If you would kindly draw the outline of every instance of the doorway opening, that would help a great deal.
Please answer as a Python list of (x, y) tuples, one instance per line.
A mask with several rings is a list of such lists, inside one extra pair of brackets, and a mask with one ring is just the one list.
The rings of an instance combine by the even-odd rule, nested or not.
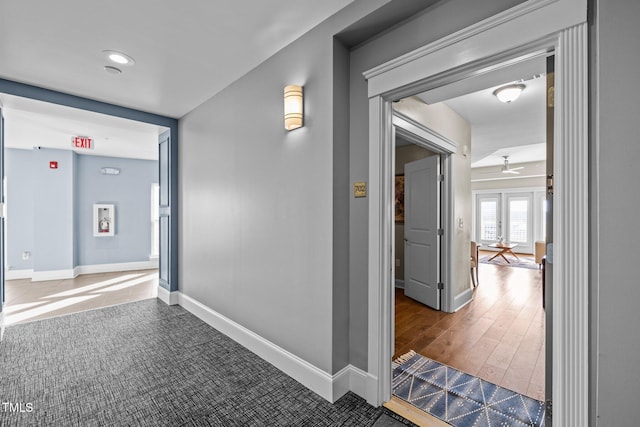
[[(481, 79), (488, 71), (516, 67), (526, 60), (553, 53), (555, 57), (554, 116), (557, 122), (554, 128), (553, 190), (553, 233), (555, 245), (547, 248), (547, 262), (552, 282), (561, 282), (562, 286), (546, 285), (545, 296), (553, 296), (553, 306), (545, 309), (554, 322), (547, 322), (549, 337), (546, 348), (552, 362), (546, 364), (547, 376), (552, 368), (563, 375), (553, 375), (546, 380), (553, 395), (561, 404), (553, 408), (553, 419), (560, 425), (570, 423), (587, 423), (589, 413), (588, 318), (588, 287), (583, 285), (589, 275), (588, 260), (589, 236), (588, 181), (588, 111), (586, 102), (588, 91), (588, 45), (585, 9), (571, 1), (561, 0), (552, 4), (541, 4), (535, 12), (515, 7), (519, 14), (493, 17), (479, 23), (482, 31), (472, 27), (367, 71), (363, 74), (368, 81), (369, 113), (369, 182), (371, 198), (369, 203), (368, 334), (368, 371), (371, 381), (367, 389), (368, 401), (378, 406), (391, 398), (391, 367), (387, 360), (393, 349), (393, 321), (391, 317), (393, 300), (392, 278), (389, 271), (391, 250), (390, 223), (393, 219), (391, 206), (381, 208), (393, 190), (390, 163), (392, 147), (390, 124), (392, 101), (423, 91), (446, 85)], [(547, 393), (547, 407), (551, 406), (551, 394)]]
[[(537, 401), (540, 408), (545, 406), (545, 317), (541, 266), (534, 257), (535, 243), (541, 241), (544, 248), (547, 215), (545, 198), (547, 141), (546, 108), (546, 56), (528, 62), (530, 74), (507, 80), (463, 93), (457, 92), (455, 98), (445, 98), (447, 91), (439, 87), (435, 96), (428, 92), (394, 102), (394, 108), (427, 126), (432, 126), (431, 132), (450, 135), (457, 151), (452, 155), (454, 181), (445, 194), (454, 201), (447, 219), (453, 228), (444, 228), (443, 236), (454, 236), (447, 255), (451, 264), (441, 264), (439, 255), (432, 255), (437, 271), (456, 265), (449, 282), (443, 282), (443, 288), (452, 287), (454, 292), (442, 293), (442, 304), (435, 304), (408, 292), (397, 267), (403, 267), (398, 243), (402, 238), (407, 248), (407, 238), (396, 222), (394, 226), (396, 244), (394, 258), (396, 286), (393, 297), (394, 341), (393, 360), (399, 363), (406, 361), (408, 355), (419, 355)], [(528, 87), (527, 96), (521, 99), (520, 107), (491, 116), (492, 108), (480, 104), (476, 98), (484, 97), (487, 103), (493, 102), (501, 108), (517, 107), (516, 103), (502, 106), (493, 95), (496, 88), (516, 81)], [(460, 118), (467, 124), (469, 137), (458, 139), (441, 125), (446, 113), (454, 116), (453, 123)], [(469, 271), (468, 267), (459, 268), (464, 258), (469, 261), (470, 242), (477, 242), (482, 248), (476, 267), (477, 284), (473, 274), (455, 275), (461, 271)], [(395, 134), (395, 175), (406, 166), (399, 160), (405, 157), (405, 143)], [(432, 210), (439, 212), (438, 200), (431, 196)], [(529, 122), (526, 129), (519, 129), (522, 119)], [(490, 264), (497, 257), (506, 265)], [(456, 245), (466, 248), (463, 254), (456, 252)], [(424, 258), (421, 266), (426, 269), (431, 263)], [(403, 386), (391, 380), (395, 391)], [(403, 201), (409, 205), (406, 189)], [(518, 161), (507, 164), (505, 157)], [(535, 113), (528, 111), (533, 104)], [(510, 250), (500, 249), (508, 244)]]
[(158, 211), (152, 209), (154, 189), (159, 184), (158, 139), (165, 127), (2, 93), (0, 99), (5, 120), (4, 147), (6, 193), (5, 278), (6, 300), (3, 308), (4, 324), (8, 325), (154, 297), (158, 291)]

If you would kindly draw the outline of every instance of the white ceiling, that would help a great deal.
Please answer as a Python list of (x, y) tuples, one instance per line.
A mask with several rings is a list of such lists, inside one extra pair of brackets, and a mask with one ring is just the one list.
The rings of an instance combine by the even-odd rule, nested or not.
[(35, 147), (42, 147), (68, 150), (72, 149), (71, 138), (75, 136), (85, 136), (93, 139), (93, 150), (73, 150), (81, 154), (158, 160), (158, 136), (165, 128), (158, 126), (68, 107), (8, 95), (0, 93), (0, 102), (4, 105), (3, 112), (5, 119), (5, 144), (6, 148), (31, 149)]
[[(471, 126), (471, 156), (472, 168), (503, 165), (505, 155), (509, 157), (509, 164), (542, 161), (546, 159), (546, 97), (545, 58), (539, 58), (461, 81), (417, 95), (427, 103), (443, 102), (468, 121)], [(518, 99), (508, 104), (498, 101), (492, 92), (498, 87), (523, 79), (526, 87)]]
[[(90, 2), (85, 0), (29, 1), (0, 0), (0, 77), (167, 116), (179, 118), (353, 0), (300, 0), (293, 2), (282, 0), (259, 1), (187, 0), (180, 3), (180, 8), (161, 7), (153, 0)], [(511, 104), (501, 104), (490, 94), (495, 86), (544, 72), (544, 60), (533, 60), (427, 92), (419, 96), (429, 103), (444, 101), (472, 124), (472, 163), (473, 167), (502, 164), (502, 155), (509, 155), (511, 163), (540, 160), (544, 138), (544, 79), (528, 81), (521, 98)], [(85, 135), (96, 139), (96, 148), (92, 154), (145, 158), (156, 158), (159, 128), (112, 117), (1, 95), (5, 109), (7, 146), (29, 148), (34, 146), (69, 147), (71, 135)], [(107, 74), (102, 67), (108, 64), (102, 51), (108, 49), (119, 50), (133, 57), (137, 63), (131, 67), (124, 67), (121, 75)]]
[[(80, 0), (36, 0), (28, 1), (0, 0), (0, 78), (16, 81), (175, 118), (181, 117), (318, 24), (354, 0), (268, 0), (182, 0), (177, 8), (152, 0), (114, 0), (103, 2)], [(84, 135), (96, 139), (96, 149), (90, 154), (145, 158), (156, 158), (158, 127), (0, 94), (6, 120), (6, 143), (8, 147), (27, 148), (38, 146), (69, 149), (71, 136)], [(106, 73), (102, 68), (108, 64), (103, 50), (118, 50), (134, 58), (135, 66), (121, 68), (124, 73), (117, 75)], [(384, 1), (372, 2), (364, 6), (374, 9)]]
[[(75, 0), (34, 0), (28, 1), (0, 0), (0, 77), (171, 117), (180, 118), (325, 19), (354, 0), (181, 0), (177, 8), (155, 0), (121, 0), (99, 1)], [(102, 67), (108, 64), (102, 50), (116, 50), (127, 54), (135, 60), (134, 67), (122, 67), (124, 73), (116, 75), (105, 72)]]

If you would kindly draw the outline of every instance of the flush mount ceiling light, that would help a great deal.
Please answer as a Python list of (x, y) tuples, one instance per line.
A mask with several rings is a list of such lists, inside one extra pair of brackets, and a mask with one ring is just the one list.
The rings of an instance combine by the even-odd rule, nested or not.
[(135, 64), (133, 58), (121, 52), (110, 50), (104, 50), (103, 52), (110, 61), (120, 65), (131, 66)]
[(515, 101), (526, 87), (526, 85), (522, 84), (511, 84), (509, 85), (503, 86), (496, 89), (493, 93), (501, 102), (505, 103), (509, 103)]

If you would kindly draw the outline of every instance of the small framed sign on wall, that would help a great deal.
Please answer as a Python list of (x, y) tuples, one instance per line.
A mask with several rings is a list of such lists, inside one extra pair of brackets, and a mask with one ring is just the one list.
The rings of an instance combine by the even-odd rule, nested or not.
[(93, 204), (93, 235), (97, 237), (110, 236), (114, 236), (115, 228), (115, 208), (113, 204)]

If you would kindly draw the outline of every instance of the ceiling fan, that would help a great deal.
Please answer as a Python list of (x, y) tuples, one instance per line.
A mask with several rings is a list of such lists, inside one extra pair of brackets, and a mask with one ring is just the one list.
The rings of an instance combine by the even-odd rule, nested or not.
[(509, 168), (509, 162), (508, 160), (509, 156), (502, 156), (504, 159), (504, 164), (501, 168), (501, 172), (504, 173), (516, 174), (520, 174), (519, 170), (524, 169), (524, 167)]

